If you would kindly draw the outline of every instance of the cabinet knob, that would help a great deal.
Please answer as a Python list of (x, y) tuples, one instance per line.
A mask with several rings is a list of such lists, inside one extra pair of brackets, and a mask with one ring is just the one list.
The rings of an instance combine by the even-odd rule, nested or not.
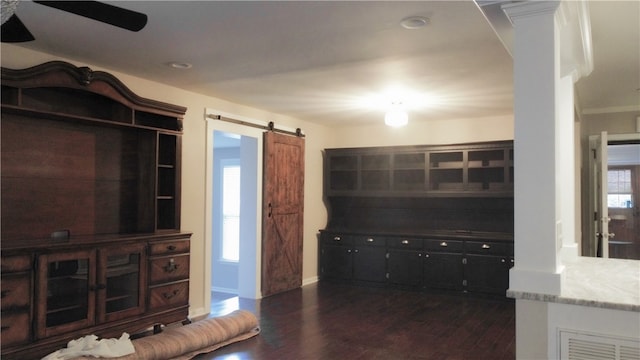
[(354, 252), (357, 253), (360, 251), (357, 249), (355, 249)]
[(447, 242), (444, 241), (440, 243), (441, 248), (442, 247), (446, 247), (448, 246)]
[(402, 239), (401, 244), (406, 245), (410, 244), (409, 243), (409, 241), (407, 240), (403, 240)]
[(336, 236), (332, 239), (335, 241), (341, 241), (341, 237), (340, 236)]
[(486, 244), (482, 244), (482, 249), (490, 249), (491, 246), (485, 243)]
[(176, 271), (179, 265), (177, 264), (175, 264), (175, 260), (172, 258), (171, 258), (166, 266), (164, 266), (165, 273), (166, 272), (172, 272)]
[(502, 263), (506, 263), (506, 260), (505, 259), (501, 259), (501, 261)]
[(167, 250), (172, 251), (176, 250), (176, 246), (174, 245), (169, 245), (168, 247), (167, 245)]
[(374, 239), (372, 238), (367, 238), (366, 241), (370, 243), (374, 242)]

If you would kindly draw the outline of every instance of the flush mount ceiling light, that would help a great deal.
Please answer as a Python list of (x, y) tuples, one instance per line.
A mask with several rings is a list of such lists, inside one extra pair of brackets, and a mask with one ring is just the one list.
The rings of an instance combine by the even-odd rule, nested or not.
[(421, 16), (409, 16), (411, 17), (404, 18), (400, 23), (403, 28), (411, 30), (419, 29), (424, 27), (429, 23), (429, 19), (425, 17)]
[(385, 117), (385, 125), (393, 127), (398, 127), (405, 126), (408, 122), (408, 116), (407, 112), (403, 108), (401, 102), (393, 102), (390, 109), (386, 112)]

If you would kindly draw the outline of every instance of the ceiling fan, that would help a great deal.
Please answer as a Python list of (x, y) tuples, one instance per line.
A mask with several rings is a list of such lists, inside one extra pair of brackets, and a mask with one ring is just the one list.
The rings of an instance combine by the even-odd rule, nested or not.
[[(32, 2), (42, 5), (57, 9), (85, 17), (114, 26), (135, 32), (140, 31), (147, 24), (147, 15), (134, 11), (96, 1), (34, 1)], [(16, 6), (19, 0), (1, 0), (2, 9), (1, 42), (25, 42), (35, 40), (34, 36), (30, 32), (15, 13)]]

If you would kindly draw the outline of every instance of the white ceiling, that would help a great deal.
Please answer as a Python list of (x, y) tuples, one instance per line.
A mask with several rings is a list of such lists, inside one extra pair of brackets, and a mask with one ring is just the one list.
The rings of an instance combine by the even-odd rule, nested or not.
[[(17, 8), (17, 14), (36, 39), (21, 46), (113, 69), (196, 92), (326, 125), (356, 125), (381, 121), (388, 100), (381, 97), (391, 86), (414, 92), (414, 98), (403, 100), (410, 107), (410, 121), (507, 115), (512, 113), (512, 59), (474, 1), (284, 1), (124, 1), (110, 3), (147, 14), (149, 19), (147, 26), (137, 34), (24, 0)], [(581, 108), (590, 111), (632, 110), (640, 112), (640, 30), (640, 1), (590, 1), (595, 70), (589, 77), (579, 81), (577, 85)], [(401, 19), (415, 15), (427, 16), (431, 22), (425, 27), (414, 31), (400, 27)], [(178, 70), (166, 65), (172, 61), (192, 63), (192, 69)]]

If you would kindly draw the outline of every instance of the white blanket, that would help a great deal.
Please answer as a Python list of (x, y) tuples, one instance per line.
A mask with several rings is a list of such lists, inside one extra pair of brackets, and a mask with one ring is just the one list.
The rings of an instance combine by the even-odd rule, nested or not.
[(84, 337), (69, 341), (66, 348), (58, 350), (44, 357), (42, 360), (62, 360), (69, 359), (81, 356), (88, 356), (108, 358), (123, 356), (134, 353), (135, 350), (128, 333), (123, 333), (119, 339), (102, 339), (98, 340), (98, 337), (94, 335), (88, 335)]

